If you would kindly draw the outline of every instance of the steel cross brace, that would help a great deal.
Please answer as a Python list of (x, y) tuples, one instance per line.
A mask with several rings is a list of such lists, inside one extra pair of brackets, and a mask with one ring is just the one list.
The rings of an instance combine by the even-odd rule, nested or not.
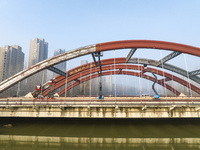
[(158, 65), (156, 66), (158, 66), (168, 61), (181, 54), (181, 52), (180, 52), (174, 51), (176, 52), (173, 52), (166, 56), (160, 60), (158, 61)]
[(200, 69), (197, 70), (189, 72), (189, 76), (191, 76), (200, 75)]
[(126, 58), (126, 63), (127, 63), (135, 52), (136, 52), (137, 48), (132, 48)]
[(51, 66), (48, 68), (47, 69), (49, 70), (56, 73), (61, 75), (65, 77), (67, 77), (67, 76), (66, 72), (63, 71), (55, 67)]

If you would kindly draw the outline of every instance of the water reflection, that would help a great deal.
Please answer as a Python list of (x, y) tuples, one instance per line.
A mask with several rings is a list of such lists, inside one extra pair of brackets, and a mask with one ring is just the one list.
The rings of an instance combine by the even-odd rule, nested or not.
[(91, 150), (98, 149), (129, 149), (133, 150), (133, 149), (137, 150), (156, 149), (167, 149), (171, 150), (182, 149), (180, 150), (188, 149), (186, 150), (195, 149), (199, 149), (200, 147), (199, 142), (200, 144), (200, 138), (106, 138), (84, 137), (61, 137), (39, 136), (30, 136), (8, 135), (0, 135), (0, 149), (3, 150), (8, 150), (6, 149), (13, 150), (11, 149), (16, 150), (21, 149), (19, 150), (28, 149), (58, 149), (62, 150), (67, 149), (73, 150), (80, 149), (93, 149)]
[(40, 149), (44, 150), (48, 149), (71, 150), (101, 150), (115, 150), (130, 150), (175, 150), (179, 149), (184, 150), (193, 150), (200, 149), (200, 119), (81, 119), (51, 118), (0, 118), (0, 150), (21, 150), (34, 149), (32, 150)]

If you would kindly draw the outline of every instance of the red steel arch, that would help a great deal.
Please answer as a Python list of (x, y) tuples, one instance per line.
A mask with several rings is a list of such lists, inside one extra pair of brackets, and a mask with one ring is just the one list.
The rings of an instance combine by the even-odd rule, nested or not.
[(123, 41), (118, 41), (108, 42), (104, 43), (96, 44), (96, 50), (97, 52), (102, 51), (112, 50), (117, 49), (134, 48), (141, 48), (156, 49), (160, 49), (176, 51), (193, 55), (198, 56), (200, 56), (200, 48), (187, 45), (177, 43), (161, 41), (149, 40), (125, 40)]
[[(177, 82), (187, 87), (189, 87), (194, 91), (199, 94), (200, 94), (200, 89), (194, 85), (193, 85), (182, 79), (171, 74), (152, 68), (148, 68), (153, 72), (161, 76), (168, 77), (166, 78), (172, 79)], [(118, 65), (110, 65), (102, 66), (102, 69), (103, 71), (108, 70), (119, 69), (125, 69), (140, 70), (146, 72), (150, 72), (147, 70), (143, 70), (143, 66), (131, 65), (127, 65), (122, 64)], [(69, 77), (68, 76), (67, 82), (72, 82), (70, 81), (76, 80), (81, 77), (100, 71), (99, 67), (95, 67), (97, 68), (93, 68), (85, 70), (81, 72), (75, 74)], [(62, 86), (66, 83), (66, 81), (65, 79), (61, 79), (55, 83), (54, 89), (56, 89)], [(45, 97), (48, 93), (48, 89), (44, 91), (43, 94)], [(163, 83), (161, 82), (157, 81), (159, 82), (157, 83)]]
[[(105, 71), (107, 72), (102, 72), (102, 76), (111, 75), (122, 74), (134, 76), (140, 77), (144, 78), (148, 80), (153, 81), (155, 80), (155, 78), (147, 75), (144, 75), (144, 74), (141, 76), (140, 73), (129, 71)], [(91, 76), (87, 76), (87, 77), (81, 79), (80, 82), (76, 81), (74, 82), (76, 83), (72, 83), (65, 88), (64, 88), (57, 94), (61, 95), (65, 93), (65, 91), (67, 91), (76, 86), (82, 83), (97, 77), (99, 76), (97, 72), (96, 74), (92, 74)], [(169, 85), (164, 83), (165, 82), (157, 82), (157, 83), (166, 88), (178, 96), (179, 94), (180, 96), (180, 92), (175, 89)]]
[[(94, 63), (94, 62), (86, 64), (85, 64), (72, 69), (66, 72), (68, 76), (69, 77), (75, 74), (83, 71), (89, 69), (96, 67)], [(113, 58), (109, 59), (105, 59), (101, 61), (101, 65), (103, 66), (106, 65), (115, 64), (113, 63), (118, 64), (122, 64), (126, 63), (126, 58)], [(66, 78), (60, 75), (59, 74), (56, 78), (55, 76), (54, 83), (57, 83), (61, 81), (59, 80), (63, 80)], [(35, 96), (36, 91), (34, 91), (33, 94)], [(189, 83), (185, 82), (187, 83), (187, 84), (187, 88)], [(45, 86), (44, 84), (44, 88), (45, 90)], [(160, 80), (163, 81), (165, 80)], [(186, 87), (186, 84), (184, 84), (185, 85)], [(168, 79), (170, 79), (169, 77)]]

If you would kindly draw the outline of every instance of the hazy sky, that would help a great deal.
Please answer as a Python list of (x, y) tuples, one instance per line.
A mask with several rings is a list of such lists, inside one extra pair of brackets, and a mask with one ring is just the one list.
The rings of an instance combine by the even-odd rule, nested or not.
[(69, 50), (84, 46), (103, 42), (120, 40), (141, 39), (158, 40), (176, 42), (200, 47), (200, 0), (0, 0), (0, 46), (17, 44), (22, 47), (27, 59), (28, 55), (30, 40), (36, 37), (45, 39), (49, 44), (49, 56), (53, 56), (53, 51), (58, 48), (62, 48)]

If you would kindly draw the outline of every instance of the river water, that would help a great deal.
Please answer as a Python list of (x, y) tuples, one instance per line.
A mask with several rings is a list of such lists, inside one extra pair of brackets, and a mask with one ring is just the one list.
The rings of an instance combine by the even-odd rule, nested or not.
[[(55, 118), (0, 118), (0, 150), (26, 150), (30, 149), (35, 150), (57, 149), (62, 150), (115, 150), (113, 149), (120, 150), (169, 150), (196, 150), (200, 149), (200, 119), (77, 119)], [(10, 126), (4, 126), (10, 124)]]

